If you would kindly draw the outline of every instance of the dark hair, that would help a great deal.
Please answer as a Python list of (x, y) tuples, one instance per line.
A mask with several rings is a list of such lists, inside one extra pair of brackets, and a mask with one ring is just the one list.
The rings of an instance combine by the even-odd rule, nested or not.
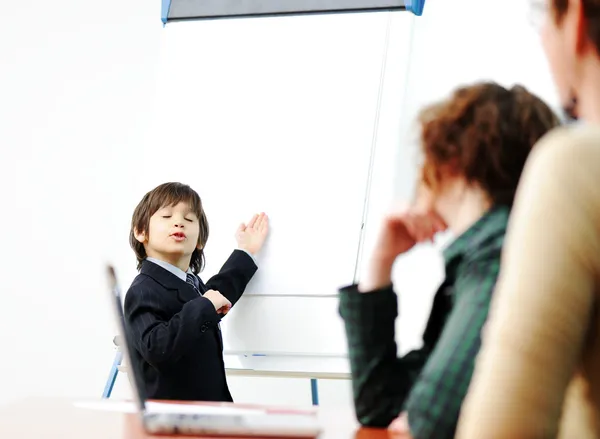
[(475, 184), (485, 190), (494, 204), (512, 205), (518, 183), (527, 158), (536, 141), (559, 123), (558, 117), (545, 103), (522, 86), (516, 85), (509, 90), (493, 82), (484, 82), (460, 88), (454, 91), (450, 98), (423, 109), (418, 118), (421, 128), (421, 141), (424, 158), (422, 176), (424, 183), (434, 191), (439, 187), (445, 173), (465, 176), (469, 184)]
[(205, 260), (203, 250), (206, 244), (208, 238), (209, 230), (207, 219), (203, 209), (201, 200), (198, 194), (189, 186), (184, 184), (171, 182), (162, 184), (146, 194), (135, 208), (132, 218), (129, 239), (130, 245), (134, 251), (137, 259), (137, 268), (140, 269), (143, 262), (147, 256), (144, 245), (135, 238), (135, 233), (147, 233), (149, 229), (150, 217), (160, 209), (166, 206), (174, 206), (181, 202), (185, 202), (189, 204), (191, 209), (198, 218), (200, 231), (198, 239), (198, 243), (201, 248), (196, 248), (192, 255), (190, 263), (190, 269), (197, 274), (202, 270)]
[[(600, 55), (600, 0), (581, 0), (581, 5), (586, 22), (586, 29), (588, 37), (594, 45), (597, 53)], [(557, 22), (561, 21), (568, 9), (569, 0), (552, 0), (552, 6), (555, 18)]]

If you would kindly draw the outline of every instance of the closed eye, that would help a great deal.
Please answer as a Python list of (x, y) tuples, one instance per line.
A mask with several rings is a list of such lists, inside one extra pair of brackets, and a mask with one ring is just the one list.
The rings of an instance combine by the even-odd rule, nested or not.
[(189, 218), (185, 218), (186, 220), (186, 221), (190, 222), (194, 222), (194, 220)]
[(172, 216), (170, 215), (163, 215), (162, 218), (169, 218)]

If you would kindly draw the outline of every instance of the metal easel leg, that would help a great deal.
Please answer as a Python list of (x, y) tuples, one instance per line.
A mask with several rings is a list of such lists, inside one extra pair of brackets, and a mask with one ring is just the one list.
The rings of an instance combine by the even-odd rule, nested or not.
[(312, 404), (316, 406), (317, 405), (319, 405), (318, 388), (317, 378), (311, 378), (311, 388)]
[(122, 359), (122, 352), (117, 350), (105, 387), (103, 393), (102, 398), (110, 398), (117, 376), (118, 372), (118, 367), (121, 363)]

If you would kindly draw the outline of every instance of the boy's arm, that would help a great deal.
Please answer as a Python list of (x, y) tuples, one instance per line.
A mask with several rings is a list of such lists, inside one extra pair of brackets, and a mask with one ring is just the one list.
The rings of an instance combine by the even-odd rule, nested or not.
[(487, 317), (492, 295), (498, 274), (500, 262), (500, 249), (491, 246), (472, 256), (471, 264), (458, 277), (454, 285), (455, 303), (437, 343), (409, 394), (404, 407), (408, 415), (408, 423), (412, 437), (416, 439), (453, 439), (461, 406), (467, 392), (473, 371), (475, 360), (481, 344), (481, 331)]
[(239, 299), (243, 293), (248, 283), (258, 268), (253, 259), (248, 253), (242, 250), (235, 250), (222, 267), (217, 275), (210, 278), (206, 283), (206, 288), (218, 291), (230, 301), (233, 306)]
[(145, 360), (157, 369), (175, 363), (184, 353), (195, 345), (200, 338), (204, 336), (208, 329), (217, 324), (220, 319), (213, 304), (207, 299), (203, 297), (199, 297), (186, 303), (180, 312), (168, 319), (165, 313), (163, 305), (164, 301), (160, 293), (155, 290), (147, 282), (142, 282), (129, 290), (126, 296), (124, 305), (125, 321), (133, 343)]
[(395, 320), (397, 316), (397, 297), (391, 285), (376, 291), (367, 293), (358, 292), (357, 286), (353, 285), (340, 290), (340, 300), (339, 311), (345, 323), (352, 377), (354, 402), (357, 419), (362, 425), (372, 427), (387, 427), (392, 420), (398, 416), (412, 385), (426, 361), (428, 352), (425, 348), (413, 351), (401, 358), (397, 358), (397, 348), (395, 340)]

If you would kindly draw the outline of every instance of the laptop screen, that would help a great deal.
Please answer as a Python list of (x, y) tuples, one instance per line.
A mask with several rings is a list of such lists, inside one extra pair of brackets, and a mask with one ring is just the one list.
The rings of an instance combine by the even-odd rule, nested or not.
[(118, 329), (118, 335), (120, 339), (120, 347), (127, 364), (130, 370), (130, 377), (134, 378), (132, 385), (132, 390), (137, 404), (140, 411), (144, 411), (146, 398), (144, 390), (144, 384), (138, 371), (134, 370), (131, 360), (132, 352), (130, 346), (133, 346), (129, 335), (126, 330), (121, 292), (117, 279), (115, 269), (110, 263), (107, 267), (107, 276), (109, 284), (111, 296), (111, 305)]

